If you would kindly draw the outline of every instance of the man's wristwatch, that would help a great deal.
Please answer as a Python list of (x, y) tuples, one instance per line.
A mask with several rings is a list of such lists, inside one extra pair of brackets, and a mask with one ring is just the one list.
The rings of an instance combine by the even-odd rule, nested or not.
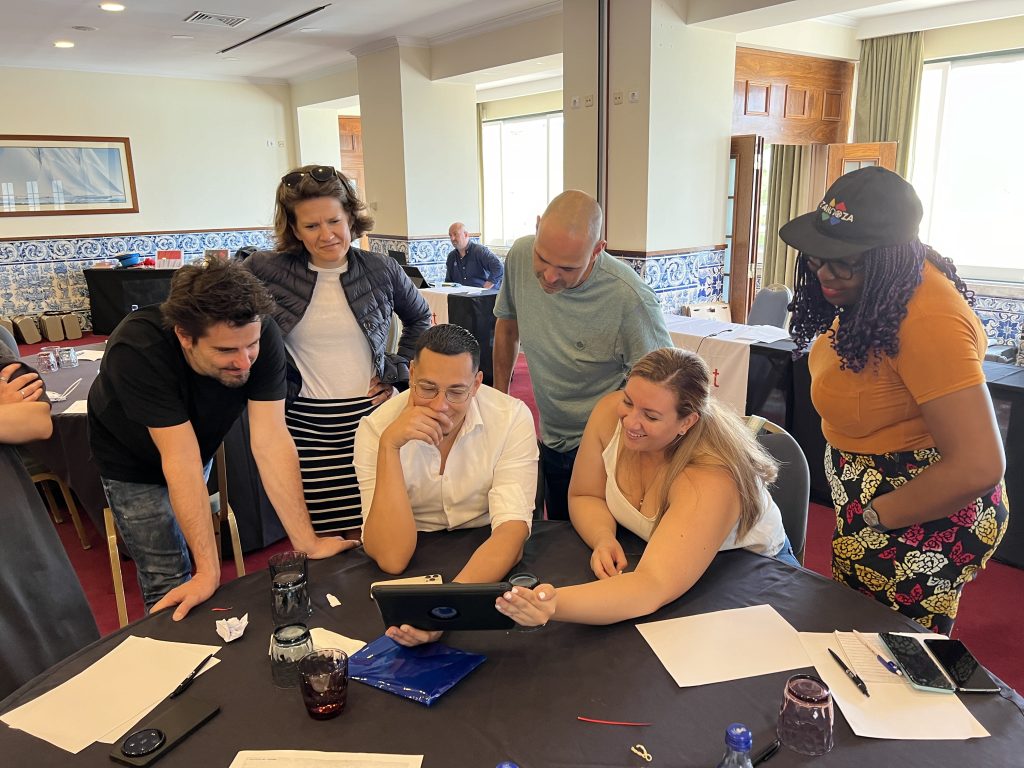
[(863, 507), (862, 514), (865, 524), (870, 528), (879, 532), (886, 533), (892, 530), (881, 523), (878, 514), (874, 508), (872, 499), (867, 505)]

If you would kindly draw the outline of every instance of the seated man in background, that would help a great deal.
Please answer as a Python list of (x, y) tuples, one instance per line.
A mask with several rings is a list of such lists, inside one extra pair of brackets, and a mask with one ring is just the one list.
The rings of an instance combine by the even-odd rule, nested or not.
[(449, 237), (454, 249), (447, 256), (445, 281), (488, 289), (500, 286), (504, 272), (504, 268), (500, 259), (486, 247), (478, 243), (471, 242), (464, 224), (456, 221), (449, 229)]
[(79, 581), (15, 445), (48, 438), (52, 432), (49, 404), (39, 375), (20, 362), (13, 351), (0, 341), (0, 486), (3, 490), (3, 503), (0, 507), (0, 524), (3, 530), (3, 556), (0, 560), (0, 676), (0, 700), (43, 671), (99, 638), (97, 627)]
[[(474, 528), (490, 524), (491, 534), (454, 579), (459, 582), (491, 582), (501, 580), (519, 559), (530, 530), (536, 490), (538, 449), (532, 416), (525, 404), (482, 384), (479, 344), (470, 332), (455, 324), (433, 326), (420, 337), (410, 369), (410, 389), (391, 399), (361, 421), (356, 433), (354, 461), (362, 498), (364, 549), (383, 571), (396, 574), (406, 569), (415, 551), (418, 532)], [(387, 634), (400, 643), (413, 644), (436, 638), (437, 634), (405, 627), (389, 627)]]
[[(117, 527), (138, 568), (138, 580), (147, 610), (156, 611), (175, 605), (174, 620), (182, 620), (192, 607), (210, 598), (220, 584), (220, 567), (206, 482), (214, 454), (243, 409), (248, 408), (251, 433), (251, 449), (267, 493), (295, 549), (306, 552), (311, 558), (324, 558), (358, 545), (357, 541), (315, 536), (304, 500), (297, 454), (284, 420), (285, 352), (279, 329), (268, 314), (273, 301), (258, 279), (237, 263), (213, 260), (201, 265), (188, 265), (176, 271), (167, 301), (129, 314), (113, 332), (88, 399), (90, 444)], [(196, 571), (192, 578), (189, 549), (195, 559)]]

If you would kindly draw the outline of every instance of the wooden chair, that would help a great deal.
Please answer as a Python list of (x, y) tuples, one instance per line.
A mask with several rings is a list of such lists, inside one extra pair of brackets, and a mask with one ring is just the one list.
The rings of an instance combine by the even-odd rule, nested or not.
[(48, 483), (55, 483), (63, 496), (65, 505), (70, 515), (83, 549), (88, 550), (91, 546), (73, 497), (67, 484), (57, 475), (52, 472), (44, 465), (36, 460), (26, 451), (18, 451), (33, 483), (41, 489), (49, 511), (55, 523), (60, 524), (64, 521), (51, 489)]
[[(216, 454), (216, 465), (218, 493), (210, 497), (217, 551), (219, 557), (221, 550), (221, 528), (226, 524), (228, 528), (237, 578), (245, 575), (245, 568), (236, 519), (228, 501), (225, 449), (222, 443)], [(124, 627), (128, 622), (124, 587), (116, 527), (111, 509), (108, 507), (104, 509), (104, 525), (110, 562), (119, 623), (119, 627)]]

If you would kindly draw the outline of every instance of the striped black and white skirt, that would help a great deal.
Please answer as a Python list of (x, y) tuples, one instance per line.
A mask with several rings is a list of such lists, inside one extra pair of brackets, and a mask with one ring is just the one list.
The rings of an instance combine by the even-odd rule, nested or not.
[(376, 408), (368, 397), (347, 399), (321, 400), (298, 397), (286, 410), (286, 422), (298, 452), (305, 499), (314, 529), (317, 533), (337, 533), (362, 527), (360, 495), (353, 460), (355, 432), (361, 418)]

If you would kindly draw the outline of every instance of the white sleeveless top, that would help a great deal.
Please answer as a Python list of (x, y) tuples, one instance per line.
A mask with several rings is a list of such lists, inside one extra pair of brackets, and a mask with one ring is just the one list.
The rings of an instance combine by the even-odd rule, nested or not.
[[(764, 511), (759, 520), (742, 539), (737, 540), (738, 523), (733, 528), (720, 547), (719, 551), (741, 548), (773, 557), (782, 549), (786, 536), (779, 508), (771, 498), (766, 487), (762, 485), (761, 492)], [(605, 493), (607, 506), (618, 523), (646, 541), (650, 540), (656, 521), (645, 516), (630, 503), (620, 490), (615, 479), (620, 437), (622, 427), (619, 421), (612, 439), (602, 453), (607, 476)]]

